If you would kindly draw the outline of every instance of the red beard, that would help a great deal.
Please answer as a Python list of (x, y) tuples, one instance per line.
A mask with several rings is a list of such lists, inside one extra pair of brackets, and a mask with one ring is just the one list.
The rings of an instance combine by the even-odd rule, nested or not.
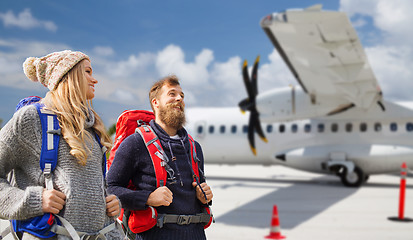
[[(159, 114), (160, 120), (168, 126), (173, 128), (177, 130), (181, 129), (185, 124), (186, 123), (186, 119), (183, 104), (178, 102), (179, 103), (171, 103), (167, 104), (164, 106), (160, 106), (159, 110)], [(180, 110), (175, 108), (179, 105), (180, 109)]]

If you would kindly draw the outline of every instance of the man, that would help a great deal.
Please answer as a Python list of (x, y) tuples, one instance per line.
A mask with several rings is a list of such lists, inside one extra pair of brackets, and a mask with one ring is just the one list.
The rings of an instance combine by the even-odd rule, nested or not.
[[(137, 133), (131, 135), (122, 142), (117, 151), (107, 177), (110, 192), (118, 196), (124, 208), (131, 210), (143, 210), (150, 206), (155, 207), (159, 215), (166, 214), (164, 218), (175, 215), (192, 216), (202, 213), (205, 206), (210, 203), (213, 195), (202, 174), (204, 161), (201, 146), (195, 141), (196, 153), (199, 159), (200, 181), (195, 182), (192, 171), (191, 147), (189, 137), (183, 126), (185, 122), (185, 111), (184, 94), (176, 76), (168, 76), (155, 83), (152, 87), (149, 94), (150, 103), (156, 118), (149, 123), (151, 127), (160, 140), (162, 148), (168, 157), (168, 179), (165, 186), (156, 187), (156, 176), (152, 161), (141, 135)], [(205, 222), (194, 222), (182, 224), (182, 222), (159, 224), (162, 219), (158, 219), (158, 224), (154, 227), (137, 235), (137, 239), (206, 239), (204, 229)], [(130, 180), (136, 186), (136, 190), (127, 189)]]

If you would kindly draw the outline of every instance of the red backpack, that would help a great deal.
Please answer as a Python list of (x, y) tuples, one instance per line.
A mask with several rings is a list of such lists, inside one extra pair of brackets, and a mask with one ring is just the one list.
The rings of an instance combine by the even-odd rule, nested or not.
[[(135, 132), (139, 133), (146, 144), (148, 152), (152, 160), (154, 167), (156, 177), (157, 187), (164, 186), (167, 180), (166, 161), (162, 159), (162, 156), (166, 156), (162, 149), (160, 141), (152, 129), (149, 125), (150, 120), (154, 119), (154, 115), (152, 112), (144, 110), (126, 110), (121, 114), (117, 120), (115, 142), (110, 154), (107, 165), (110, 168), (117, 150), (124, 139)], [(134, 234), (149, 230), (157, 224), (157, 219), (158, 215), (156, 209), (150, 206), (144, 210), (128, 210), (122, 209), (120, 217), (118, 219), (121, 223), (125, 232), (130, 239), (135, 239)], [(196, 177), (195, 181), (199, 182), (199, 176), (198, 163), (196, 160), (196, 151), (193, 138), (188, 134), (191, 149), (192, 169), (194, 177)], [(210, 222), (203, 227), (207, 228), (212, 223), (212, 216), (208, 207), (206, 210), (211, 216)], [(130, 189), (135, 189), (135, 187), (130, 180), (128, 187)]]
[(138, 126), (143, 125), (148, 125), (151, 120), (155, 118), (154, 113), (149, 111), (143, 110), (126, 110), (118, 117), (116, 125), (116, 133), (115, 138), (114, 145), (110, 152), (110, 156), (107, 162), (108, 169), (109, 169), (113, 161), (116, 152), (119, 146), (124, 139), (135, 132)]

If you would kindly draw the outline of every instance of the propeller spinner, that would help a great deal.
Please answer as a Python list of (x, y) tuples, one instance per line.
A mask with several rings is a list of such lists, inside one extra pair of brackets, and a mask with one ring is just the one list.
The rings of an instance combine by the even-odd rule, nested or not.
[(259, 118), (259, 114), (256, 108), (256, 96), (258, 95), (257, 84), (257, 74), (260, 57), (258, 56), (254, 64), (252, 72), (251, 81), (248, 73), (248, 65), (246, 59), (244, 62), (242, 71), (244, 83), (247, 91), (248, 97), (240, 102), (239, 106), (242, 112), (250, 111), (250, 115), (248, 129), (248, 138), (251, 149), (254, 155), (256, 155), (256, 150), (255, 146), (254, 133), (256, 132), (264, 142), (268, 142), (262, 130)]

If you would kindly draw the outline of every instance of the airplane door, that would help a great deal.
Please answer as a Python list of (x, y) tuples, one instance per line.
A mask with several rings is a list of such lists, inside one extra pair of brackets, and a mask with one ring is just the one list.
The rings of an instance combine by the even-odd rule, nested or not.
[(200, 140), (204, 139), (204, 138), (206, 134), (207, 129), (206, 126), (206, 121), (197, 121), (195, 124), (195, 130), (194, 128), (196, 139), (202, 139)]

